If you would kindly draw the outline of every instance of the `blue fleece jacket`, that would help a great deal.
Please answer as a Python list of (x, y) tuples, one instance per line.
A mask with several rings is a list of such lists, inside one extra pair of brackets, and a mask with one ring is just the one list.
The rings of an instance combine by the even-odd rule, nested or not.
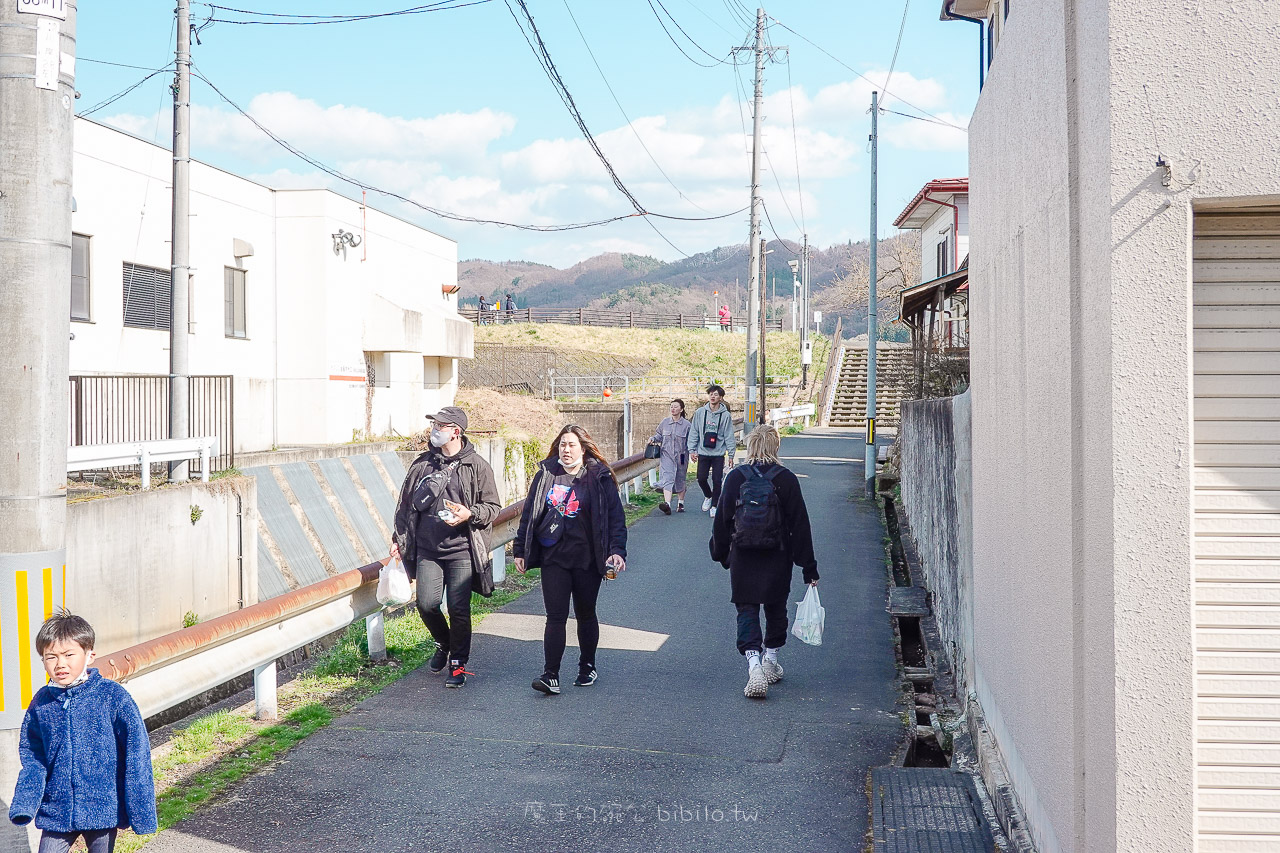
[(38, 829), (61, 832), (131, 827), (136, 834), (151, 834), (158, 829), (149, 740), (140, 711), (125, 687), (102, 677), (96, 668), (90, 668), (88, 680), (66, 689), (47, 684), (34, 697), (22, 722), (19, 746), (21, 769), (8, 816), (15, 824), (24, 825), (34, 820)]

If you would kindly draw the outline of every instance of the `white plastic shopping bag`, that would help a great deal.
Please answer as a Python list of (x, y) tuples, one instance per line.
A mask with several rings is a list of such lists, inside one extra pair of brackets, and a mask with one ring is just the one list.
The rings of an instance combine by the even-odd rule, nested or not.
[(409, 578), (402, 562), (398, 559), (394, 559), (380, 570), (377, 594), (377, 599), (383, 606), (396, 606), (404, 604), (411, 600), (412, 594)]
[(793, 635), (806, 644), (817, 646), (822, 644), (822, 636), (825, 620), (825, 609), (821, 604), (817, 586), (809, 585), (804, 599), (799, 602), (792, 630)]

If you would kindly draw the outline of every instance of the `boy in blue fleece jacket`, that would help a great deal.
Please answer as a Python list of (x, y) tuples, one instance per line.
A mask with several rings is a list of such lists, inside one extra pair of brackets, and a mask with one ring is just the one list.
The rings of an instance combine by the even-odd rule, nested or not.
[(96, 668), (87, 668), (94, 658), (95, 634), (86, 620), (62, 610), (46, 621), (36, 636), (36, 646), (51, 681), (34, 696), (22, 723), (19, 748), (22, 767), (11, 803), (9, 819), (18, 826), (34, 822), (43, 831), (38, 853), (66, 853), (79, 836), (84, 837), (90, 853), (112, 853), (118, 828), (129, 828), (141, 835), (158, 831), (149, 739), (139, 709), (124, 687), (102, 677)]

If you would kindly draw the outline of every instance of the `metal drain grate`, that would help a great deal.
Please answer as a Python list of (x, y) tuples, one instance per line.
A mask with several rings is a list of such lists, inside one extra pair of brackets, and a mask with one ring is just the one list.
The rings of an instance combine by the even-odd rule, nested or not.
[(995, 849), (993, 837), (982, 816), (972, 777), (948, 768), (913, 768), (881, 767), (872, 769), (872, 826), (875, 853), (989, 853)]

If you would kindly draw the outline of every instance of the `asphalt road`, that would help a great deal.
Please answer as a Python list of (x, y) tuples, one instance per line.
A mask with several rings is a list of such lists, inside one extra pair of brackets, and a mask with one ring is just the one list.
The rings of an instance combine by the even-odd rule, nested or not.
[[(229, 853), (233, 851), (710, 851), (861, 851), (867, 820), (867, 769), (887, 762), (903, 730), (896, 714), (891, 629), (887, 613), (882, 521), (875, 507), (860, 499), (863, 443), (846, 430), (818, 430), (784, 440), (783, 453), (801, 481), (813, 523), (827, 621), (823, 646), (810, 648), (791, 637), (780, 657), (787, 674), (763, 702), (743, 697), (747, 669), (735, 646), (735, 615), (726, 572), (708, 557), (709, 520), (693, 487), (686, 515), (651, 515), (631, 527), (629, 570), (602, 590), (598, 610), (605, 627), (596, 686), (573, 688), (576, 646), (565, 652), (563, 695), (546, 698), (528, 686), (541, 669), (541, 596), (535, 591), (494, 616), (474, 642), (467, 686), (451, 691), (425, 669), (414, 672), (302, 743), (274, 768), (258, 774), (146, 847), (152, 853)], [(798, 569), (794, 574), (791, 613), (804, 592)]]

